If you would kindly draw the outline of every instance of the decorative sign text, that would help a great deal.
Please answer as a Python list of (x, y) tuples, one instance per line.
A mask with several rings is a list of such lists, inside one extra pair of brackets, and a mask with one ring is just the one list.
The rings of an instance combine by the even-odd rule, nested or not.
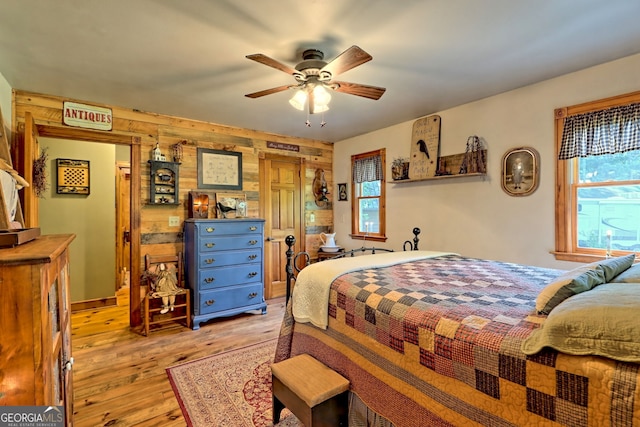
[(112, 126), (113, 118), (111, 109), (69, 102), (63, 102), (63, 123), (70, 126), (101, 130), (112, 130)]
[(267, 141), (267, 147), (276, 149), (289, 151), (298, 152), (300, 151), (300, 147), (297, 145), (285, 143), (275, 142), (271, 141)]

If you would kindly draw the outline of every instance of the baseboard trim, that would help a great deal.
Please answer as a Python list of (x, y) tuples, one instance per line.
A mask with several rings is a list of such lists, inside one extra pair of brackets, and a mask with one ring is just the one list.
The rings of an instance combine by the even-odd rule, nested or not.
[(92, 300), (79, 301), (71, 303), (71, 309), (72, 313), (84, 310), (88, 310), (106, 307), (113, 306), (117, 305), (116, 297), (101, 298)]

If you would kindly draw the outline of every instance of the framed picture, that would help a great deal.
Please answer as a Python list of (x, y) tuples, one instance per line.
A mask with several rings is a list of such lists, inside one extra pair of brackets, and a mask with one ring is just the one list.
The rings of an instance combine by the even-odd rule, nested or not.
[(242, 218), (247, 217), (247, 212), (246, 195), (242, 193), (216, 193), (215, 197), (216, 201), (216, 205), (215, 210), (217, 214), (217, 218)]
[(198, 188), (206, 189), (242, 190), (242, 153), (229, 151), (198, 148), (197, 155)]
[(345, 183), (340, 183), (336, 185), (338, 186), (338, 201), (347, 201), (348, 199), (347, 188), (347, 184)]
[(512, 196), (526, 196), (531, 194), (537, 189), (539, 182), (539, 154), (535, 149), (528, 147), (521, 147), (507, 151), (503, 157), (502, 166), (502, 187), (505, 192)]

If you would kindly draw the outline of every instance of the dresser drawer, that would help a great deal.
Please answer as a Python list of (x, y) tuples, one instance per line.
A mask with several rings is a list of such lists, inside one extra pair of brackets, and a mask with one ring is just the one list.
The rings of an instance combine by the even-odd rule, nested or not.
[(239, 264), (262, 262), (262, 249), (260, 248), (250, 250), (240, 250), (231, 252), (227, 251), (221, 252), (200, 252), (198, 265), (200, 269)]
[(263, 230), (263, 222), (240, 221), (236, 223), (230, 223), (228, 222), (223, 224), (212, 222), (200, 224), (197, 224), (198, 232), (201, 237), (237, 234), (252, 234), (261, 235)]
[(218, 237), (200, 238), (199, 249), (200, 252), (222, 251), (242, 249), (262, 248), (263, 243), (261, 235), (243, 235), (241, 236), (228, 236)]
[(247, 264), (230, 266), (207, 269), (203, 269), (199, 271), (199, 281), (198, 285), (200, 290), (202, 290), (240, 284), (260, 281), (262, 284), (262, 263), (255, 263), (251, 264)]
[(263, 299), (263, 287), (262, 283), (254, 283), (233, 287), (233, 290), (227, 289), (219, 289), (201, 292), (199, 295), (199, 304), (198, 309), (200, 315), (256, 304), (259, 304)]

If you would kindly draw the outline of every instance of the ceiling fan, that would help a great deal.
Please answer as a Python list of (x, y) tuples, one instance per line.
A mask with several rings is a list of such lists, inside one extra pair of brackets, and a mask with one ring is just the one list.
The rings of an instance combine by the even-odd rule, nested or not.
[(379, 87), (333, 80), (333, 77), (372, 60), (372, 56), (357, 46), (352, 46), (329, 62), (324, 61), (324, 53), (316, 49), (306, 49), (302, 55), (303, 61), (299, 63), (293, 68), (262, 54), (254, 54), (245, 56), (249, 59), (282, 71), (293, 76), (297, 84), (280, 86), (244, 95), (250, 98), (257, 98), (291, 89), (297, 89), (308, 94), (308, 102), (310, 114), (328, 109), (325, 103), (326, 108), (318, 107), (318, 102), (314, 102), (314, 97), (319, 96), (315, 89), (319, 87), (330, 90), (377, 100), (383, 95), (386, 89)]

